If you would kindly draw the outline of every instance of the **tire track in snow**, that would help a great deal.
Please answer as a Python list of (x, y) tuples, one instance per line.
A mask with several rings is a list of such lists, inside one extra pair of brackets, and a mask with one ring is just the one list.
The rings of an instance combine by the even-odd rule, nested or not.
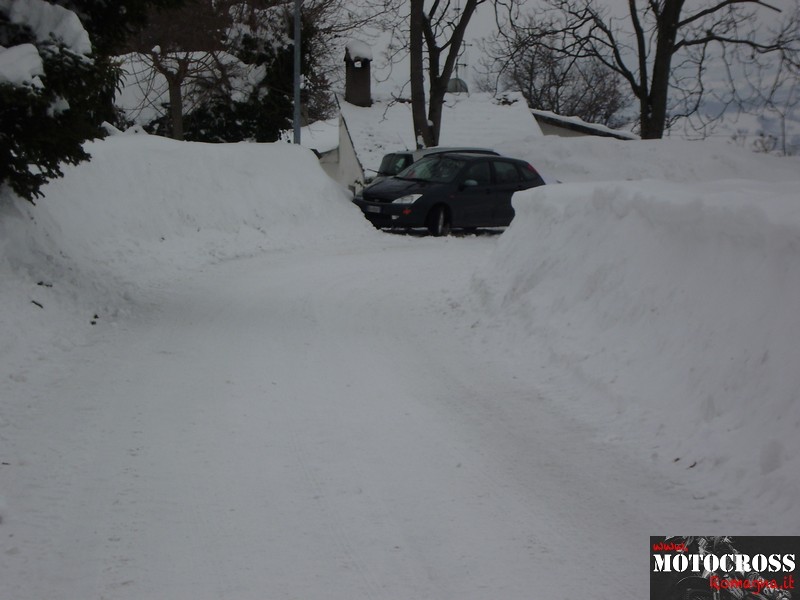
[[(336, 507), (327, 499), (329, 491), (324, 488), (320, 479), (311, 466), (313, 460), (304, 449), (308, 441), (295, 430), (292, 434), (292, 449), (298, 465), (314, 494), (312, 498), (324, 518), (326, 528), (334, 538), (334, 543), (344, 557), (344, 562), (338, 557), (331, 557), (332, 561), (337, 563), (340, 569), (355, 572), (360, 582), (357, 590), (351, 590), (351, 597), (356, 598), (376, 599), (381, 597), (381, 588), (373, 573), (362, 557), (360, 552), (356, 549), (347, 528), (342, 522)], [(323, 537), (323, 533), (318, 531), (316, 535), (318, 540)]]

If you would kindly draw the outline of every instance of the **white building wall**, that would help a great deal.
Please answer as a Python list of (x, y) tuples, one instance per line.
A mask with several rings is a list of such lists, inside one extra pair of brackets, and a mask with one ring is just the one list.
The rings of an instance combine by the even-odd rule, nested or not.
[(352, 140), (348, 131), (344, 120), (340, 118), (339, 125), (339, 144), (338, 169), (337, 174), (334, 178), (343, 185), (356, 192), (362, 188), (364, 183), (364, 173), (354, 148)]
[(338, 147), (335, 149), (327, 152), (321, 155), (319, 159), (320, 165), (327, 175), (338, 182), (339, 158), (339, 151)]

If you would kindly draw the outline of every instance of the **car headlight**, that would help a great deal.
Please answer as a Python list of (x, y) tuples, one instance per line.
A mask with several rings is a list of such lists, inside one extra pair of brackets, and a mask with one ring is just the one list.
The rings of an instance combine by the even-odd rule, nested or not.
[(392, 201), (392, 203), (397, 204), (412, 204), (422, 196), (422, 194), (412, 194), (403, 196)]

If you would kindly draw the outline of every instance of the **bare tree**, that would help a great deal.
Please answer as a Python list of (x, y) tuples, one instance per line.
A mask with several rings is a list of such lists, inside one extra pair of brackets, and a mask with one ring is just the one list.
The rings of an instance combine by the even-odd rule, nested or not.
[[(461, 11), (455, 11), (449, 1), (435, 0), (426, 12), (424, 0), (410, 0), (410, 36), (409, 40), (410, 78), (413, 123), (418, 145), (435, 146), (439, 143), (444, 100), (458, 57), (467, 27), (478, 5), (487, 0), (467, 0)], [(430, 100), (426, 103), (424, 75), (426, 50)]]
[(387, 53), (390, 65), (394, 65), (406, 58), (410, 59), (409, 76), (414, 132), (419, 146), (433, 146), (439, 143), (444, 99), (458, 60), (463, 51), (463, 44), (467, 28), (480, 5), (493, 6), (501, 3), (516, 6), (523, 0), (408, 0), (358, 0), (359, 14), (365, 15), (365, 22), (373, 27), (392, 32), (393, 38)]
[[(158, 121), (161, 131), (177, 139), (183, 139), (186, 119), (186, 135), (195, 140), (198, 126), (205, 132), (228, 121), (233, 123), (252, 122), (259, 119), (258, 110), (264, 110), (263, 120), (271, 120), (269, 124), (249, 126), (259, 140), (271, 136), (275, 130), (289, 126), (282, 115), (288, 109), (291, 115), (293, 63), (284, 59), (295, 42), (292, 38), (293, 0), (188, 0), (182, 8), (152, 14), (150, 26), (131, 42), (128, 49), (135, 53), (127, 67), (144, 93), (143, 103), (149, 103), (148, 112), (164, 113), (164, 103), (168, 111), (165, 118)], [(326, 75), (333, 70), (333, 40), (362, 18), (347, 12), (344, 0), (303, 0), (303, 113), (315, 118), (325, 118), (334, 105)], [(224, 128), (234, 137), (241, 127)], [(164, 93), (158, 93), (158, 81), (164, 82)], [(243, 107), (246, 98), (251, 98), (253, 106)], [(227, 138), (216, 135), (212, 141), (223, 141)]]
[(776, 151), (784, 155), (793, 155), (800, 152), (800, 144), (790, 138), (789, 121), (800, 122), (800, 67), (791, 54), (782, 54), (780, 59), (768, 65), (763, 65), (746, 57), (741, 60), (743, 67), (739, 71), (739, 76), (747, 85), (739, 96), (738, 103), (742, 111), (753, 114), (757, 113), (763, 122), (763, 130), (759, 139), (755, 143), (758, 149), (765, 151)]
[[(543, 30), (564, 40), (564, 44), (555, 50), (575, 59), (595, 59), (621, 76), (638, 102), (640, 136), (644, 138), (660, 138), (669, 124), (677, 118), (695, 113), (699, 110), (706, 95), (707, 70), (712, 62), (730, 60), (735, 50), (746, 50), (752, 61), (766, 60), (771, 56), (786, 53), (796, 56), (798, 52), (798, 14), (788, 15), (771, 27), (764, 27), (759, 18), (763, 13), (779, 10), (765, 0), (714, 0), (698, 7), (688, 6), (686, 0), (628, 0), (625, 18), (618, 17), (592, 0), (547, 0), (547, 5), (534, 13), (534, 20), (543, 24), (530, 32), (530, 43), (536, 43)], [(728, 84), (735, 82), (735, 68), (727, 62), (731, 76)], [(510, 18), (504, 29), (520, 29)], [(510, 9), (509, 16), (517, 17)]]
[[(184, 91), (191, 82), (207, 82), (208, 78), (223, 79), (230, 77), (223, 67), (228, 63), (221, 56), (225, 51), (225, 33), (230, 25), (229, 3), (213, 2), (206, 0), (190, 0), (180, 7), (157, 11), (151, 15), (149, 25), (129, 42), (129, 49), (138, 53), (142, 66), (137, 71), (136, 76), (141, 78), (139, 84), (149, 89), (154, 86), (153, 77), (158, 73), (167, 81), (170, 137), (180, 140), (184, 137), (183, 123), (185, 108)], [(201, 102), (201, 98), (193, 98), (193, 102)], [(208, 84), (197, 87), (208, 89)]]
[(626, 92), (620, 76), (595, 58), (579, 59), (565, 52), (563, 36), (558, 37), (544, 30), (538, 37), (530, 35), (537, 27), (535, 22), (529, 21), (524, 35), (517, 36), (519, 29), (503, 36), (497, 34), (483, 44), (484, 56), (482, 62), (483, 78), (480, 82), (480, 89), (496, 93), (511, 90), (521, 92), (531, 108), (551, 111), (566, 116), (576, 116), (588, 122), (618, 127), (624, 123), (624, 119), (618, 115), (630, 102), (630, 96)]

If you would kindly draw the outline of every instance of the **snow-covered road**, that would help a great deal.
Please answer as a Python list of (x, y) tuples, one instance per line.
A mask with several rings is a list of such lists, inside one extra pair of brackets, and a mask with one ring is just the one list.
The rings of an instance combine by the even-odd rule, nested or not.
[(514, 373), (471, 343), (469, 313), (463, 307), (471, 273), (498, 241), (494, 235), (443, 240), (387, 236), (373, 247), (277, 253), (219, 263), (186, 273), (182, 280), (149, 290), (150, 309), (114, 324), (98, 323), (86, 345), (51, 360), (47, 355), (18, 378), (31, 400), (14, 421), (21, 426), (7, 434), (15, 455), (3, 457), (9, 519), (3, 523), (3, 571), (17, 575), (0, 580), (0, 597), (21, 600), (51, 598), (54, 589), (62, 599), (277, 600), (430, 599), (443, 600), (590, 597), (640, 598), (647, 595), (647, 536), (656, 532), (713, 526), (678, 489), (648, 467), (646, 457), (628, 456), (559, 409), (558, 391), (537, 391), (534, 373)]

